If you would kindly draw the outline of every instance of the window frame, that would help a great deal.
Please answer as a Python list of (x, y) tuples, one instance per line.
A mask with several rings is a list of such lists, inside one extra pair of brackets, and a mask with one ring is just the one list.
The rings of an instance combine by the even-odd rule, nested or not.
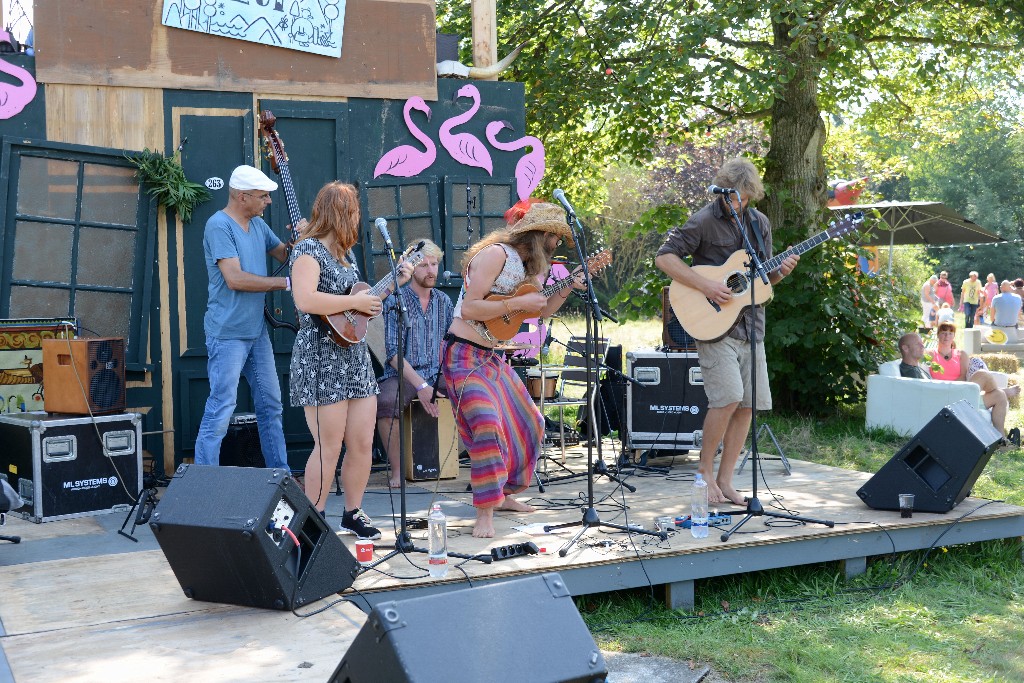
[[(129, 158), (138, 152), (127, 150), (4, 136), (0, 166), (0, 204), (5, 222), (0, 232), (0, 317), (9, 317), (12, 282), (20, 285), (24, 281), (13, 281), (13, 263), (16, 240), (16, 224), (20, 221), (39, 222), (42, 217), (18, 213), (17, 194), (22, 160), (24, 156), (74, 162), (80, 164), (89, 163), (135, 169)], [(149, 371), (154, 368), (148, 357), (148, 338), (153, 281), (156, 263), (157, 204), (146, 191), (142, 181), (138, 180), (138, 202), (136, 221), (130, 316), (125, 344), (125, 368), (130, 371)], [(76, 233), (83, 227), (125, 230), (99, 221), (81, 221), (81, 167), (76, 192), (76, 217), (72, 220), (42, 218), (47, 222), (74, 226)], [(90, 286), (82, 291), (128, 291), (127, 288)], [(78, 253), (71, 255), (74, 272), (78, 270)], [(47, 286), (42, 282), (25, 280), (27, 286)], [(77, 291), (77, 282), (59, 288)]]

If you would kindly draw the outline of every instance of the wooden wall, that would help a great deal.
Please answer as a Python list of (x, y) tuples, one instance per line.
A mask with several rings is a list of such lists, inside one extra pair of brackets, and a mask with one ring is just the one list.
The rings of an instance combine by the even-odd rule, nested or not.
[(401, 99), (416, 95), (436, 100), (435, 63), (435, 17), (433, 0), (347, 0), (341, 58), (327, 57), (163, 26), (160, 22), (163, 0), (34, 0), (37, 80), (49, 84), (114, 85), (144, 88), (219, 90), (239, 92)]

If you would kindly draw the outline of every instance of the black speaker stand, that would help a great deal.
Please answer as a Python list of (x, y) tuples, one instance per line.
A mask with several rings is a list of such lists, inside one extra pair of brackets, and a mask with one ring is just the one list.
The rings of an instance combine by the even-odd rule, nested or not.
[[(146, 524), (149, 520), (153, 511), (157, 504), (155, 487), (148, 487), (142, 489), (138, 494), (118, 532), (118, 534), (134, 542), (138, 542), (134, 535), (137, 526)], [(131, 531), (127, 533), (124, 530), (132, 516), (136, 512)]]

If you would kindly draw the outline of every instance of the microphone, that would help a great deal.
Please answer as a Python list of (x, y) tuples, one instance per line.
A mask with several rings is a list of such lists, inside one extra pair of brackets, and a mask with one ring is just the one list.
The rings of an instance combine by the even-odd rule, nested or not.
[(727, 195), (734, 194), (738, 194), (737, 190), (730, 188), (723, 188), (712, 184), (707, 188), (707, 192), (714, 194)]
[(375, 218), (375, 225), (382, 237), (388, 249), (393, 251), (393, 246), (391, 238), (387, 228), (387, 220), (382, 217)]
[(569, 202), (566, 198), (564, 193), (562, 189), (555, 189), (553, 193), (553, 198), (561, 204), (569, 214), (575, 215), (575, 211)]

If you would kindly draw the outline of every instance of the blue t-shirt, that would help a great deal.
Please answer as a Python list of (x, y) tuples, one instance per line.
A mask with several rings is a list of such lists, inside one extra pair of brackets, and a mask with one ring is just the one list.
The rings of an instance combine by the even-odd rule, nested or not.
[(995, 326), (1010, 327), (1016, 326), (1018, 321), (1018, 316), (1021, 310), (1022, 302), (1021, 297), (1014, 293), (1010, 292), (1004, 292), (993, 297), (992, 305), (995, 312), (994, 317), (994, 322)]
[(267, 253), (282, 243), (261, 217), (251, 218), (248, 232), (222, 210), (214, 214), (206, 223), (204, 235), (204, 251), (209, 281), (208, 292), (208, 306), (204, 321), (205, 332), (208, 336), (224, 339), (254, 339), (260, 336), (264, 328), (263, 312), (265, 301), (265, 292), (244, 292), (232, 290), (228, 287), (216, 261), (226, 258), (238, 258), (242, 271), (261, 276), (267, 276)]

